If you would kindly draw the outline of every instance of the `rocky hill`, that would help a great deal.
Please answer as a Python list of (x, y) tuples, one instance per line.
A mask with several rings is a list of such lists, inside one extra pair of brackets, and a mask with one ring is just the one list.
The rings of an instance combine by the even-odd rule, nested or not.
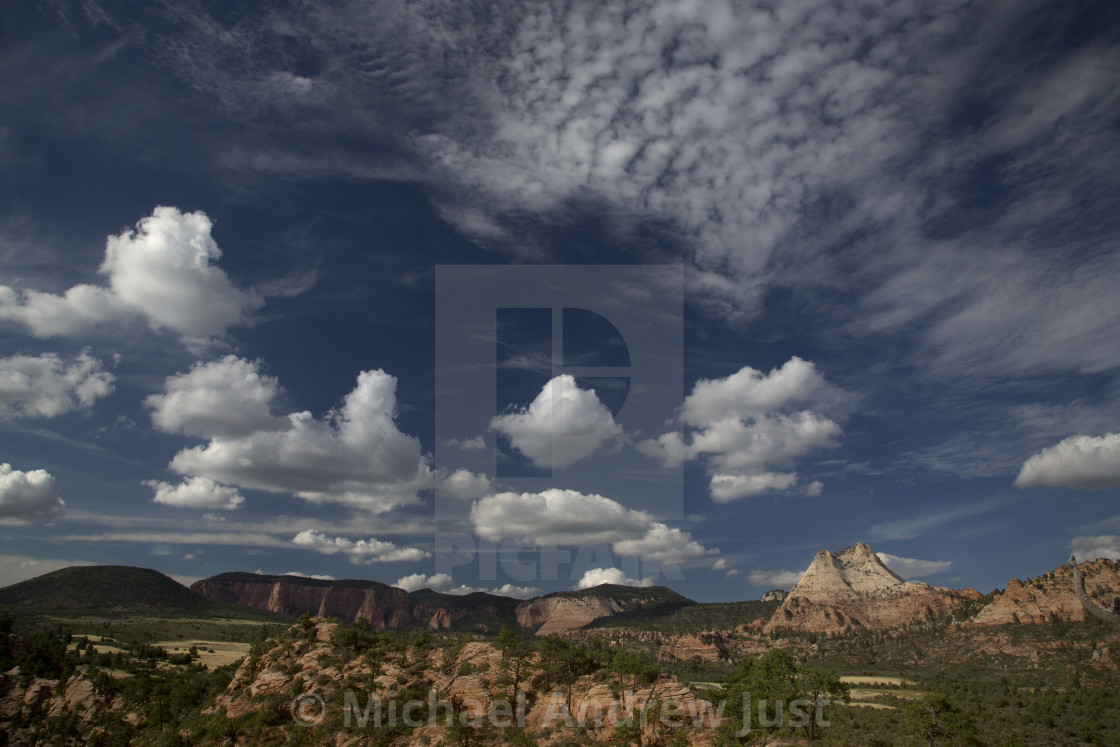
[(534, 629), (538, 636), (581, 628), (593, 621), (626, 613), (647, 612), (667, 612), (696, 603), (665, 587), (631, 587), (607, 584), (603, 584), (586, 590), (557, 592), (521, 603), (516, 609), (517, 621), (522, 627)]
[(873, 630), (895, 627), (945, 614), (967, 602), (982, 598), (976, 589), (952, 590), (904, 580), (885, 566), (869, 545), (858, 543), (835, 554), (825, 550), (819, 551), (806, 571), (764, 627), (764, 632), (788, 629), (819, 633), (840, 631), (850, 627), (860, 627)]
[(444, 627), (438, 620), (432, 621), (434, 612), (420, 609), (404, 590), (371, 580), (324, 580), (295, 576), (274, 576), (234, 572), (199, 580), (191, 585), (191, 590), (211, 599), (259, 608), (294, 618), (305, 613), (323, 617), (333, 617), (349, 622), (361, 617), (369, 620), (372, 626), (379, 628), (399, 628), (421, 623)]
[(432, 629), (448, 629), (495, 632), (504, 624), (518, 624), (542, 635), (579, 628), (596, 619), (621, 613), (666, 612), (695, 603), (665, 587), (631, 587), (605, 584), (585, 590), (558, 592), (526, 601), (481, 592), (465, 595), (449, 595), (425, 589), (409, 593), (401, 589), (371, 580), (323, 580), (297, 576), (272, 576), (236, 572), (222, 574), (195, 582), (190, 589), (208, 599), (254, 607), (290, 617), (306, 614), (351, 622), (364, 617), (374, 628), (428, 627)]
[(70, 617), (86, 615), (140, 615), (154, 617), (207, 616), (271, 621), (278, 618), (256, 609), (225, 603), (233, 600), (221, 600), (192, 591), (163, 574), (151, 569), (123, 566), (75, 566), (61, 569), (0, 589), (0, 610), (13, 615), (44, 615)]
[[(1035, 624), (1057, 619), (1069, 621), (1082, 621), (1086, 619), (1086, 613), (1074, 590), (1072, 572), (1069, 566), (1063, 565), (1055, 570), (1024, 582), (1011, 577), (1006, 588), (965, 624), (976, 626), (988, 626), (1012, 623)], [(1104, 559), (1077, 564), (1084, 577), (1087, 595), (1108, 608), (1116, 596), (1120, 596), (1120, 562)]]

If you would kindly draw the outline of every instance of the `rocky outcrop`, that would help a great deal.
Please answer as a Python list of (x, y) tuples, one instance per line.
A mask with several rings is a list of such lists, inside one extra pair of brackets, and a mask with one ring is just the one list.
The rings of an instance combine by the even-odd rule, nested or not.
[(731, 659), (728, 647), (728, 642), (719, 631), (711, 631), (706, 633), (681, 635), (670, 643), (662, 646), (659, 650), (658, 658), (663, 661), (670, 660), (690, 661), (694, 659), (699, 659), (705, 661), (727, 661)]
[[(656, 703), (662, 716), (650, 716), (643, 731), (643, 743), (657, 743), (678, 723), (693, 722), (695, 727), (712, 728), (719, 724), (720, 715), (714, 703), (699, 698), (674, 676), (660, 675), (652, 683), (629, 687), (588, 674), (573, 681), (569, 690), (543, 671), (537, 654), (522, 665), (523, 677), (516, 693), (512, 693), (508, 669), (502, 666), (502, 654), (488, 642), (472, 641), (453, 649), (382, 651), (375, 657), (343, 655), (329, 641), (334, 630), (323, 620), (313, 620), (316, 629), (313, 643), (300, 626), (269, 642), (272, 648), (258, 657), (246, 657), (224, 691), (204, 713), (236, 718), (268, 707), (281, 714), (273, 734), (261, 733), (261, 739), (277, 741), (290, 713), (307, 725), (330, 723), (323, 716), (335, 715), (337, 724), (347, 717), (337, 709), (344, 706), (348, 690), (354, 699), (350, 718), (386, 718), (403, 691), (416, 703), (431, 702), (432, 710), (416, 707), (419, 722), (411, 731), (412, 744), (437, 744), (446, 738), (447, 702), (471, 718), (498, 717), (532, 732), (550, 731), (560, 740), (565, 728), (574, 732), (576, 723), (582, 723), (596, 743), (611, 741), (615, 728), (637, 709), (640, 713)], [(320, 735), (326, 742), (347, 747), (365, 744), (366, 735), (343, 729), (334, 735)], [(707, 744), (710, 735), (690, 730), (690, 744)]]
[(759, 601), (766, 602), (783, 602), (787, 595), (787, 591), (780, 589), (775, 589), (764, 593)]
[[(1066, 564), (1043, 575), (1024, 582), (1011, 577), (1006, 588), (965, 624), (976, 626), (988, 626), (1012, 623), (1035, 624), (1055, 619), (1071, 621), (1082, 621), (1086, 619), (1086, 611), (1075, 590), (1072, 568)], [(1086, 593), (1099, 604), (1110, 606), (1113, 598), (1120, 594), (1120, 563), (1105, 558), (1078, 564), (1078, 568), (1084, 579)]]
[(524, 602), (516, 608), (517, 622), (522, 626), (528, 628), (537, 628), (536, 635), (541, 636), (580, 628), (594, 620), (613, 615), (623, 610), (623, 606), (613, 598), (596, 596), (557, 596), (542, 597)]
[[(53, 719), (65, 713), (75, 713), (84, 721), (94, 720), (99, 711), (94, 707), (98, 702), (93, 684), (85, 675), (77, 675), (69, 678), (61, 688), (58, 680), (22, 677), (18, 667), (0, 676), (0, 722), (8, 722), (21, 711), (25, 713), (40, 711)], [(109, 707), (120, 707), (119, 697), (115, 703), (103, 704)]]
[(964, 603), (982, 597), (976, 589), (952, 590), (904, 580), (885, 566), (869, 545), (858, 543), (834, 555), (826, 550), (819, 551), (809, 567), (764, 628), (766, 632), (789, 629), (811, 632), (837, 632), (852, 626), (875, 630), (896, 627), (944, 615)]
[(306, 613), (322, 617), (333, 617), (350, 622), (360, 617), (369, 620), (374, 628), (400, 628), (419, 622), (427, 623), (435, 611), (421, 610), (404, 590), (373, 581), (327, 581), (295, 576), (269, 576), (245, 573), (227, 573), (195, 582), (190, 589), (211, 599), (256, 607), (280, 614), (294, 617)]

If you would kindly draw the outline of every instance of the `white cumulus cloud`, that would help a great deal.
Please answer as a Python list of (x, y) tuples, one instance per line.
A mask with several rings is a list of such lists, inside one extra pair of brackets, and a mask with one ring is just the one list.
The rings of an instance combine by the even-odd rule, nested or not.
[(508, 436), (512, 445), (538, 466), (548, 468), (564, 468), (591, 455), (623, 433), (622, 428), (615, 422), (609, 410), (599, 400), (594, 391), (579, 388), (573, 376), (561, 375), (550, 380), (527, 408), (495, 417), (490, 424), (492, 428)]
[(1087, 561), (1102, 558), (1120, 560), (1120, 536), (1114, 535), (1097, 535), (1093, 536), (1077, 536), (1072, 539), (1070, 544), (1071, 554), (1075, 556), (1079, 562)]
[(1029, 458), (1023, 465), (1014, 485), (1021, 488), (1040, 486), (1064, 487), (1087, 490), (1100, 490), (1120, 484), (1120, 433), (1108, 433), (1099, 437), (1080, 435), (1069, 437)]
[(229, 327), (246, 323), (250, 314), (264, 303), (255, 292), (238, 289), (216, 264), (222, 253), (211, 234), (212, 223), (203, 212), (181, 213), (176, 207), (159, 206), (132, 229), (108, 238), (100, 272), (108, 278), (108, 287), (78, 285), (59, 295), (30, 290), (20, 294), (6, 286), (0, 286), (0, 318), (24, 323), (36, 337), (85, 335), (98, 325), (126, 323), (135, 318), (143, 319), (152, 330), (169, 330), (191, 341), (223, 335)]
[(423, 573), (415, 573), (400, 578), (392, 585), (410, 592), (426, 588), (443, 593), (457, 595), (464, 595), (480, 591), (496, 595), (525, 599), (531, 598), (540, 594), (541, 590), (535, 587), (519, 586), (508, 583), (492, 589), (477, 588), (461, 584), (456, 586), (450, 574), (438, 573), (430, 576)]
[(621, 570), (613, 567), (607, 568), (597, 568), (586, 571), (576, 584), (575, 589), (586, 589), (605, 584), (639, 587), (648, 587), (653, 585), (653, 579), (647, 578), (638, 580), (630, 578)]
[(6, 462), (0, 465), (0, 523), (22, 523), (27, 521), (48, 520), (61, 514), (66, 506), (60, 497), (60, 488), (54, 478), (46, 471), (41, 469), (26, 471), (15, 470)]
[[(795, 409), (802, 404), (827, 404), (838, 397), (812, 363), (794, 357), (767, 375), (748, 366), (724, 378), (698, 381), (682, 406), (678, 420), (691, 430), (685, 435), (675, 431), (637, 443), (637, 450), (671, 468), (690, 460), (701, 460), (710, 476), (709, 490), (714, 501), (723, 502), (765, 493), (786, 492), (799, 485), (796, 472), (776, 472), (774, 467), (787, 467), (816, 450), (836, 447), (843, 430), (833, 419), (812, 409)], [(805, 495), (818, 495), (824, 486), (814, 481), (800, 489)]]
[(293, 543), (298, 546), (315, 550), (323, 554), (343, 553), (355, 564), (367, 564), (381, 562), (414, 562), (430, 557), (430, 553), (419, 548), (407, 547), (400, 547), (391, 542), (377, 540), (373, 538), (354, 540), (342, 537), (331, 538), (314, 529), (308, 529), (300, 532), (293, 537)]
[(451, 497), (467, 500), (476, 499), (486, 494), (490, 489), (492, 484), (490, 479), (485, 475), (473, 473), (465, 469), (459, 469), (440, 482), (439, 487), (441, 492)]
[[(171, 469), (183, 475), (204, 477), (228, 485), (294, 495), (310, 501), (338, 503), (373, 512), (383, 512), (399, 505), (417, 502), (417, 491), (432, 487), (432, 472), (418, 440), (401, 432), (396, 425), (396, 378), (380, 370), (359, 373), (355, 389), (347, 395), (342, 405), (319, 420), (306, 411), (289, 414), (283, 429), (258, 430), (239, 436), (224, 437), (215, 433), (207, 445), (183, 449), (172, 458)], [(190, 422), (195, 425), (205, 420), (196, 412)]]
[(244, 502), (244, 498), (236, 488), (219, 484), (205, 477), (190, 477), (175, 485), (161, 481), (148, 481), (144, 483), (155, 491), (153, 502), (165, 505), (189, 508), (229, 510), (235, 510)]
[(197, 364), (188, 372), (168, 377), (164, 384), (164, 392), (148, 396), (145, 401), (155, 425), (163, 431), (207, 438), (245, 436), (261, 430), (281, 430), (287, 427), (288, 420), (271, 415), (270, 408), (279, 391), (278, 379), (260, 374), (260, 363), (229, 355), (219, 360)]
[(11, 419), (25, 417), (53, 417), (67, 412), (89, 409), (98, 401), (114, 391), (114, 375), (103, 370), (102, 362), (83, 351), (75, 358), (66, 360), (53, 353), (42, 354), (36, 357), (20, 355), (0, 359), (0, 419)]
[(488, 539), (518, 538), (538, 546), (611, 544), (614, 552), (668, 565), (693, 565), (703, 562), (718, 552), (699, 543), (687, 532), (654, 520), (650, 513), (626, 508), (616, 501), (596, 494), (584, 494), (574, 490), (549, 489), (536, 493), (503, 492), (485, 497), (472, 506), (470, 520), (477, 534)]
[(877, 556), (888, 568), (903, 578), (908, 579), (934, 575), (942, 573), (951, 569), (952, 561), (932, 561), (900, 557), (878, 551)]
[(699, 380), (685, 400), (681, 412), (681, 421), (687, 425), (702, 426), (733, 415), (739, 418), (751, 418), (783, 408), (795, 402), (805, 402), (816, 392), (825, 387), (825, 379), (812, 363), (793, 355), (784, 365), (767, 374), (747, 366), (724, 378)]
[(748, 574), (748, 583), (753, 586), (789, 589), (799, 581), (804, 572), (777, 569), (773, 570), (767, 570), (755, 569)]
[(797, 475), (790, 473), (763, 472), (758, 474), (717, 474), (712, 476), (710, 482), (710, 492), (713, 499), (718, 502), (726, 502), (744, 497), (773, 492), (781, 492), (787, 490), (797, 483)]

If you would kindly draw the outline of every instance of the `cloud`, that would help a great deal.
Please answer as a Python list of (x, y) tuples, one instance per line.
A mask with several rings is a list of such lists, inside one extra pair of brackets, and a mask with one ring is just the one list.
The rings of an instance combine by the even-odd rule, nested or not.
[(737, 475), (725, 475), (721, 474), (713, 475), (710, 482), (710, 492), (713, 499), (718, 502), (727, 502), (743, 497), (774, 492), (784, 492), (797, 483), (797, 474), (764, 472), (759, 474)]
[[(759, 494), (790, 491), (799, 483), (795, 472), (774, 472), (771, 467), (788, 465), (816, 450), (836, 447), (842, 430), (833, 419), (812, 410), (789, 409), (794, 405), (812, 402), (822, 406), (837, 407), (841, 394), (828, 386), (813, 364), (794, 356), (781, 367), (764, 374), (748, 366), (724, 378), (698, 381), (682, 405), (679, 420), (691, 429), (685, 437), (675, 431), (637, 443), (637, 450), (671, 468), (690, 460), (701, 459), (710, 476), (709, 490), (714, 501), (725, 502)], [(801, 490), (808, 495), (818, 495), (823, 487), (816, 480)]]
[(486, 494), (491, 488), (491, 481), (487, 476), (473, 473), (465, 469), (459, 469), (443, 480), (439, 485), (439, 489), (442, 493), (454, 498), (469, 500), (478, 498)]
[(899, 557), (878, 551), (877, 556), (888, 568), (900, 576), (906, 579), (935, 575), (949, 571), (952, 566), (952, 561), (930, 561)]
[(34, 357), (19, 355), (0, 359), (0, 419), (51, 417), (73, 411), (88, 410), (99, 400), (114, 392), (114, 375), (103, 370), (101, 361), (84, 352), (67, 361), (55, 354), (49, 353)]
[(591, 588), (604, 584), (610, 584), (637, 587), (648, 587), (653, 585), (653, 580), (649, 578), (638, 580), (628, 578), (624, 572), (617, 568), (611, 567), (609, 568), (597, 568), (586, 571), (574, 588), (578, 590)]
[[(216, 155), (233, 174), (410, 179), (447, 186), (432, 196), (441, 214), (487, 247), (540, 252), (525, 227), (548, 228), (582, 210), (609, 219), (615, 231), (654, 229), (685, 249), (693, 295), (710, 314), (735, 320), (758, 318), (771, 288), (791, 297), (796, 313), (770, 316), (773, 326), (813, 324), (821, 335), (839, 331), (877, 341), (896, 333), (918, 342), (908, 362), (947, 382), (1051, 371), (1100, 372), (1116, 368), (1119, 264), (1111, 247), (1118, 137), (1114, 124), (1120, 93), (1112, 83), (1120, 52), (1101, 22), (1080, 45), (1039, 29), (1068, 28), (1068, 13), (1039, 13), (1035, 5), (947, 0), (918, 14), (907, 3), (889, 4), (870, 23), (862, 5), (795, 2), (773, 7), (724, 1), (619, 3), (539, 2), (505, 7), (498, 21), (484, 4), (441, 2), (399, 5), (375, 17), (357, 0), (300, 12), (298, 40), (286, 32), (294, 24), (279, 10), (243, 14), (234, 27), (211, 13), (162, 10), (162, 25), (117, 10), (111, 22), (149, 40), (155, 62), (196, 90), (225, 118), (251, 123), (252, 140), (220, 148)], [(293, 74), (289, 57), (270, 53), (284, 43), (318, 63), (314, 73)], [(402, 143), (403, 154), (362, 147), (372, 139)], [(305, 135), (298, 153), (283, 145), (295, 125)]]
[(153, 502), (165, 505), (188, 508), (231, 510), (237, 510), (245, 500), (236, 488), (219, 484), (205, 477), (191, 477), (175, 485), (161, 481), (145, 481), (144, 484), (154, 489), (155, 493)]
[(546, 468), (564, 468), (595, 453), (605, 444), (621, 436), (622, 428), (615, 423), (609, 410), (599, 400), (594, 391), (579, 388), (573, 376), (561, 375), (550, 380), (527, 408), (494, 417), (490, 427), (509, 437), (512, 446), (529, 458), (535, 465)]
[(947, 525), (982, 514), (1007, 507), (1013, 501), (1002, 497), (981, 500), (973, 503), (953, 505), (924, 512), (910, 518), (880, 522), (871, 526), (867, 531), (869, 537), (893, 540), (911, 539)]
[(153, 331), (169, 330), (191, 341), (223, 335), (229, 327), (247, 323), (250, 314), (264, 303), (255, 292), (239, 290), (216, 264), (222, 253), (211, 235), (212, 224), (204, 212), (181, 213), (177, 208), (160, 206), (136, 224), (136, 228), (108, 238), (100, 272), (108, 278), (108, 287), (77, 285), (60, 296), (32, 290), (19, 294), (5, 286), (0, 286), (0, 318), (21, 322), (37, 337), (86, 335), (99, 325), (128, 323), (133, 317), (143, 319)]
[(715, 561), (711, 567), (711, 570), (717, 571), (722, 570), (727, 570), (729, 567), (728, 561), (724, 558), (720, 558)]
[(645, 534), (653, 522), (648, 513), (625, 508), (616, 501), (594, 494), (584, 494), (574, 490), (548, 489), (539, 493), (523, 493), (505, 492), (485, 497), (472, 506), (470, 518), (476, 532), (482, 537), (496, 541), (508, 537), (523, 538), (534, 542), (560, 544), (587, 544), (611, 542), (637, 534)]
[(1075, 536), (1070, 543), (1071, 554), (1075, 556), (1080, 562), (1102, 558), (1120, 560), (1120, 536), (1114, 535), (1098, 535), (1094, 536)]
[(804, 572), (784, 570), (764, 570), (759, 569), (751, 571), (748, 575), (749, 585), (763, 587), (791, 589), (800, 579)]
[(270, 409), (279, 392), (278, 379), (260, 374), (260, 362), (251, 362), (230, 354), (220, 360), (195, 364), (189, 372), (168, 377), (164, 384), (164, 393), (149, 395), (143, 403), (150, 409), (153, 423), (163, 431), (207, 438), (214, 436), (228, 438), (247, 436), (257, 431), (282, 430), (288, 426), (288, 422), (271, 414)]
[(1120, 485), (1120, 434), (1108, 433), (1099, 437), (1081, 435), (1069, 437), (1029, 458), (1023, 465), (1014, 485), (1021, 488), (1040, 486), (1065, 487), (1084, 490), (1098, 490)]
[(23, 523), (29, 521), (45, 521), (62, 514), (66, 506), (60, 498), (60, 488), (55, 480), (47, 471), (40, 469), (25, 472), (13, 469), (10, 464), (4, 463), (0, 465), (0, 523)]
[(399, 578), (393, 585), (406, 591), (411, 592), (426, 588), (442, 593), (457, 595), (464, 595), (480, 591), (492, 594), (523, 599), (531, 598), (540, 594), (540, 588), (516, 586), (508, 583), (493, 589), (482, 589), (460, 584), (456, 586), (450, 574), (438, 573), (430, 576), (423, 573), (416, 573)]
[(527, 599), (541, 595), (541, 589), (536, 587), (520, 586), (516, 586), (508, 583), (490, 590), (489, 593), (502, 596), (507, 596), (522, 599)]
[(584, 494), (574, 490), (548, 489), (537, 493), (504, 492), (485, 497), (472, 506), (470, 520), (477, 534), (488, 539), (518, 538), (538, 546), (611, 544), (614, 553), (627, 556), (639, 556), (648, 561), (671, 565), (694, 565), (705, 561), (718, 551), (703, 546), (687, 532), (653, 520), (649, 513), (626, 508), (614, 500), (594, 494)]
[(658, 522), (653, 522), (645, 535), (639, 538), (616, 540), (612, 545), (613, 550), (620, 555), (629, 556), (639, 556), (645, 560), (670, 565), (683, 565), (690, 564), (707, 557), (717, 551), (705, 547), (693, 539), (690, 533)]
[(456, 449), (467, 452), (483, 451), (486, 447), (485, 437), (481, 436), (471, 438), (453, 439), (445, 439), (445, 443), (449, 446)]
[(816, 392), (825, 387), (825, 380), (813, 364), (793, 355), (783, 366), (765, 374), (748, 366), (722, 379), (700, 379), (683, 403), (680, 420), (687, 425), (703, 426), (733, 415), (741, 419), (748, 419), (786, 407), (795, 402), (805, 402)]
[(335, 580), (333, 576), (325, 574), (308, 574), (296, 571), (289, 571), (281, 574), (285, 576), (293, 576), (313, 579), (318, 580), (331, 581)]
[(430, 553), (417, 548), (396, 546), (393, 542), (372, 539), (355, 541), (342, 537), (330, 538), (312, 528), (300, 532), (293, 537), (293, 543), (298, 546), (313, 549), (323, 554), (343, 553), (355, 564), (367, 564), (381, 562), (414, 562), (430, 557)]
[[(380, 370), (360, 372), (355, 389), (347, 395), (341, 407), (319, 420), (306, 411), (289, 414), (284, 429), (257, 430), (237, 437), (213, 436), (208, 444), (180, 450), (172, 459), (170, 469), (184, 475), (205, 477), (224, 484), (279, 493), (290, 493), (313, 502), (337, 503), (377, 513), (402, 505), (418, 502), (417, 492), (432, 487), (432, 472), (418, 440), (401, 432), (396, 425), (396, 378)], [(206, 419), (200, 412), (192, 412), (192, 429)], [(222, 422), (217, 413), (209, 421)], [(255, 408), (260, 415), (268, 409)]]

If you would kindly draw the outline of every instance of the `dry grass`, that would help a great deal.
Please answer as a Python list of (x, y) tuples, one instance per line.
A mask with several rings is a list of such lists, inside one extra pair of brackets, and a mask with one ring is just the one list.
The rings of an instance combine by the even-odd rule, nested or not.
[(199, 656), (198, 662), (210, 668), (222, 666), (239, 661), (248, 653), (251, 644), (223, 641), (197, 640), (160, 641), (153, 645), (164, 648), (170, 653), (187, 653), (192, 645), (196, 647)]

